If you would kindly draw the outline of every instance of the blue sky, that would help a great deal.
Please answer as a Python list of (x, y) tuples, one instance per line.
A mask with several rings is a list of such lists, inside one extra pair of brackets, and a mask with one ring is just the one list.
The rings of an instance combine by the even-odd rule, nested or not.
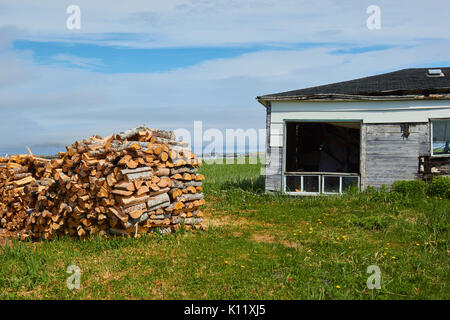
[[(27, 144), (37, 153), (52, 153), (75, 140), (94, 134), (106, 135), (144, 123), (152, 127), (192, 130), (194, 121), (201, 120), (205, 129), (250, 128), (259, 129), (265, 126), (265, 110), (255, 101), (255, 96), (357, 78), (410, 67), (450, 66), (450, 34), (445, 30), (450, 30), (450, 4), (447, 0), (419, 1), (324, 0), (319, 2), (310, 0), (170, 0), (160, 1), (128, 0), (126, 5), (105, 0), (51, 1), (14, 1), (0, 0), (0, 153), (26, 152)], [(72, 4), (80, 5), (81, 13), (81, 30), (66, 29), (67, 7)], [(369, 30), (366, 25), (368, 5), (377, 4), (381, 10), (381, 30)]]
[[(316, 47), (333, 47), (337, 44), (329, 43), (292, 43), (288, 45), (284, 44), (254, 44), (225, 47), (176, 47), (154, 48), (141, 48), (98, 45), (90, 43), (47, 42), (24, 40), (15, 40), (12, 48), (17, 51), (31, 51), (36, 62), (43, 65), (61, 64), (68, 67), (85, 68), (95, 72), (112, 73), (131, 73), (154, 72), (163, 72), (198, 64), (208, 60), (234, 58), (247, 53), (271, 50), (304, 50)], [(382, 50), (393, 48), (395, 45), (378, 45), (359, 47), (355, 44), (338, 43), (339, 47), (346, 45), (346, 49), (334, 50), (331, 54), (358, 53)]]
[[(18, 51), (31, 50), (34, 58), (37, 63), (45, 65), (56, 64), (60, 63), (65, 66), (79, 68), (86, 68), (92, 71), (108, 73), (131, 73), (154, 72), (162, 72), (193, 65), (212, 59), (236, 57), (240, 55), (258, 50), (258, 48), (252, 47), (227, 47), (223, 48), (217, 47), (201, 47), (151, 48), (153, 49), (130, 48), (115, 46), (105, 46), (92, 44), (57, 42), (41, 42), (25, 40), (14, 41), (13, 48)], [(60, 57), (76, 57), (80, 58), (79, 64), (74, 64), (75, 60), (64, 59)]]

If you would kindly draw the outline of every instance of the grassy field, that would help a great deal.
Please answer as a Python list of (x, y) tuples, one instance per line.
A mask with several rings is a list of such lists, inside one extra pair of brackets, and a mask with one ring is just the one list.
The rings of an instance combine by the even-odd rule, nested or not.
[[(260, 175), (260, 165), (241, 165), (206, 165), (201, 168), (207, 179), (204, 184), (207, 201), (204, 211), (210, 229), (204, 232), (183, 232), (162, 236), (150, 236), (138, 239), (109, 238), (84, 241), (65, 239), (50, 242), (22, 243), (13, 242), (0, 249), (0, 299), (449, 299), (449, 230), (450, 200), (422, 197), (406, 197), (395, 193), (381, 192), (350, 193), (340, 197), (316, 197), (298, 198), (263, 194), (263, 179)], [(81, 289), (69, 290), (66, 285), (66, 268), (75, 263), (81, 270)], [(377, 265), (381, 271), (381, 289), (369, 290), (365, 284), (369, 276), (366, 272), (369, 265)]]

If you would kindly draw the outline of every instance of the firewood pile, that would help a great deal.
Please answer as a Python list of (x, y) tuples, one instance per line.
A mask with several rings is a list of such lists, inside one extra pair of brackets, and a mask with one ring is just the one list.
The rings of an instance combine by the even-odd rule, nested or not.
[(186, 143), (177, 141), (173, 132), (147, 128), (141, 126), (130, 130), (103, 138), (97, 135), (74, 143), (66, 147), (66, 152), (59, 153), (56, 159), (45, 159), (29, 155), (22, 155), (0, 158), (0, 227), (16, 233), (22, 238), (35, 238), (50, 239), (63, 234), (83, 238), (96, 234), (103, 235), (107, 234), (137, 236), (151, 232), (169, 232), (179, 229), (183, 226), (187, 229), (205, 229), (200, 206), (205, 203), (202, 191), (203, 175), (198, 173), (198, 167), (202, 164), (187, 147)]
[(26, 227), (26, 221), (31, 211), (29, 208), (30, 204), (30, 197), (28, 197), (29, 187), (35, 183), (37, 177), (41, 175), (39, 172), (43, 172), (48, 160), (18, 155), (20, 156), (12, 156), (8, 158), (0, 158), (0, 226), (10, 231), (23, 231)]

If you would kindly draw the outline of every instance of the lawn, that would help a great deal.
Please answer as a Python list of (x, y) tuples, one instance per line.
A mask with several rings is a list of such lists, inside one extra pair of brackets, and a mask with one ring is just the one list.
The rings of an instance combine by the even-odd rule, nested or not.
[[(208, 231), (181, 231), (172, 235), (150, 236), (137, 239), (109, 238), (82, 241), (65, 238), (53, 241), (19, 243), (14, 241), (0, 249), (0, 299), (449, 299), (449, 229), (450, 201), (438, 198), (408, 197), (386, 192), (351, 193), (334, 197), (294, 197), (264, 194), (260, 164), (219, 165), (210, 164), (202, 166), (202, 172), (206, 177), (204, 187), (207, 200), (204, 211), (208, 226)], [(67, 289), (66, 280), (70, 275), (65, 271), (71, 263), (81, 268), (81, 288), (72, 290)], [(367, 268), (371, 265), (379, 266), (381, 273), (381, 289), (368, 289), (366, 283), (368, 277)]]

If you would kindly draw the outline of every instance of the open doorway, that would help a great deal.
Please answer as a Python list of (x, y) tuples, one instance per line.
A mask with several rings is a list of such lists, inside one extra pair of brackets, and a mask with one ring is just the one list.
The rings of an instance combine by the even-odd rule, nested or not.
[(352, 186), (359, 187), (360, 161), (360, 122), (343, 122), (286, 122), (285, 191), (295, 193), (341, 193), (346, 189)]

